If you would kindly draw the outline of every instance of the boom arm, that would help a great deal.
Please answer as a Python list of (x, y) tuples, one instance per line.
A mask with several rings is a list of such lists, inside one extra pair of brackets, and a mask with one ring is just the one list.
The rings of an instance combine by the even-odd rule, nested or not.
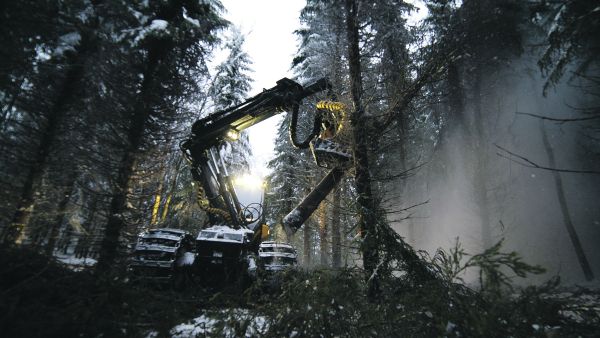
[[(325, 79), (321, 79), (310, 86), (304, 87), (292, 80), (285, 78), (277, 81), (277, 86), (266, 90), (241, 104), (212, 114), (195, 122), (192, 126), (192, 132), (189, 138), (182, 142), (180, 146), (191, 165), (192, 175), (195, 181), (199, 183), (199, 203), (209, 214), (212, 223), (216, 223), (218, 217), (237, 228), (247, 223), (240, 209), (234, 189), (226, 170), (215, 149), (225, 140), (245, 129), (284, 111), (291, 111), (293, 115), (290, 124), (290, 133), (292, 144), (297, 147), (304, 148), (308, 147), (310, 141), (318, 135), (321, 127), (321, 114), (317, 114), (311, 134), (302, 142), (297, 142), (295, 133), (300, 102), (305, 98), (318, 92), (332, 88), (329, 81)], [(296, 231), (310, 215), (327, 194), (341, 179), (344, 170), (336, 167), (319, 184), (289, 215), (284, 218), (284, 226), (288, 234)]]
[(294, 81), (287, 78), (281, 78), (275, 87), (264, 91), (241, 104), (212, 114), (207, 117), (197, 121), (192, 125), (192, 136), (181, 145), (183, 149), (192, 159), (199, 157), (199, 153), (219, 144), (229, 134), (242, 131), (253, 125), (284, 111), (292, 111), (296, 115), (300, 103), (304, 98), (331, 87), (327, 79), (321, 79), (315, 83), (305, 88)]

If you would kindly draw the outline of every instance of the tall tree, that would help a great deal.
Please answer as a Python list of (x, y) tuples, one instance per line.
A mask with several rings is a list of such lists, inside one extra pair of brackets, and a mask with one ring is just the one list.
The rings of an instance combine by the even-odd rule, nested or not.
[(568, 68), (575, 63), (576, 67), (571, 76), (579, 76), (584, 75), (597, 66), (597, 56), (600, 51), (600, 42), (596, 33), (600, 27), (600, 15), (597, 4), (593, 1), (579, 0), (570, 1), (563, 0), (559, 1), (534, 1), (532, 10), (536, 17), (536, 21), (544, 30), (546, 39), (543, 41), (545, 48), (538, 62), (539, 67), (547, 78), (543, 88), (545, 93), (553, 85), (558, 83)]
[(313, 166), (311, 157), (307, 150), (300, 150), (293, 147), (289, 138), (288, 127), (290, 116), (286, 115), (279, 124), (277, 135), (275, 141), (275, 156), (267, 165), (273, 171), (267, 178), (267, 190), (265, 198), (269, 207), (266, 211), (267, 218), (267, 222), (274, 226), (281, 224), (282, 218), (290, 212), (301, 199), (314, 180), (314, 177), (310, 169)]
[(66, 112), (74, 102), (82, 96), (83, 80), (86, 62), (94, 52), (97, 45), (95, 36), (98, 23), (98, 19), (93, 6), (91, 7), (92, 15), (87, 22), (77, 18), (76, 13), (84, 10), (75, 3), (70, 6), (63, 7), (61, 12), (56, 15), (66, 15), (69, 23), (59, 27), (64, 31), (70, 29), (71, 31), (63, 35), (59, 43), (48, 57), (55, 59), (58, 63), (56, 70), (61, 71), (59, 85), (56, 89), (55, 98), (47, 107), (48, 111), (42, 115), (45, 119), (41, 123), (39, 142), (35, 149), (32, 161), (19, 193), (19, 200), (9, 224), (5, 227), (4, 236), (4, 242), (13, 242), (19, 238), (23, 238), (25, 227), (29, 222), (36, 200), (34, 196), (41, 194), (41, 179), (48, 166), (51, 154), (58, 146), (57, 140)]
[(152, 18), (134, 40), (140, 47), (138, 56), (142, 56), (142, 62), (138, 65), (141, 75), (138, 93), (129, 113), (129, 123), (125, 130), (126, 145), (120, 158), (115, 183), (115, 190), (110, 203), (108, 219), (97, 268), (99, 272), (108, 270), (117, 258), (121, 231), (125, 225), (124, 213), (127, 209), (127, 194), (134, 169), (136, 157), (143, 144), (145, 134), (149, 129), (148, 121), (153, 117), (158, 117), (166, 112), (163, 107), (168, 107), (169, 96), (176, 97), (185, 94), (185, 84), (189, 84), (190, 78), (182, 78), (194, 72), (204, 57), (204, 46), (210, 46), (215, 40), (215, 32), (224, 26), (224, 21), (218, 16), (218, 12), (211, 4), (191, 1), (185, 1), (181, 3), (154, 3), (148, 8), (140, 8)]
[(350, 119), (353, 130), (354, 141), (353, 146), (353, 154), (357, 195), (358, 215), (358, 225), (363, 241), (362, 247), (364, 267), (366, 271), (370, 289), (372, 294), (378, 291), (376, 271), (378, 260), (378, 238), (376, 229), (375, 202), (372, 194), (369, 168), (368, 147), (368, 137), (367, 130), (368, 120), (364, 111), (362, 99), (363, 92), (359, 44), (358, 15), (358, 6), (356, 0), (346, 0), (346, 25), (348, 40), (348, 57), (351, 91), (354, 108)]
[(329, 224), (330, 222), (328, 216), (328, 204), (326, 200), (322, 201), (317, 210), (317, 219), (319, 230), (320, 259), (320, 264), (325, 267), (330, 265), (330, 253), (329, 247), (330, 241), (328, 231), (329, 233)]
[[(491, 188), (488, 180), (490, 155), (492, 149), (490, 116), (483, 102), (485, 96), (489, 95), (503, 68), (522, 52), (521, 22), (525, 16), (524, 6), (512, 0), (500, 1), (464, 1), (459, 7), (454, 1), (435, 0), (427, 2), (430, 13), (427, 22), (436, 38), (446, 44), (453, 45), (454, 57), (448, 59), (446, 63), (447, 71), (443, 87), (448, 93), (444, 108), (447, 115), (447, 122), (441, 127), (442, 133), (438, 149), (446, 149), (441, 152), (452, 153), (451, 146), (459, 145), (459, 153), (462, 159), (454, 161), (457, 171), (468, 172), (474, 178), (463, 188), (476, 209), (480, 230), (482, 247), (487, 248), (493, 246), (492, 223), (492, 203), (489, 196)], [(442, 161), (445, 165), (453, 162), (448, 159)]]
[[(229, 53), (226, 59), (216, 68), (216, 72), (212, 86), (209, 91), (213, 101), (215, 110), (222, 110), (241, 103), (246, 99), (248, 93), (251, 88), (252, 79), (249, 74), (251, 71), (251, 61), (248, 54), (243, 49), (245, 38), (236, 27), (231, 32), (231, 36), (225, 46)], [(249, 170), (249, 160), (252, 154), (249, 142), (247, 131), (242, 131), (239, 136), (238, 140), (226, 142), (221, 151), (225, 162), (233, 173), (241, 173)]]

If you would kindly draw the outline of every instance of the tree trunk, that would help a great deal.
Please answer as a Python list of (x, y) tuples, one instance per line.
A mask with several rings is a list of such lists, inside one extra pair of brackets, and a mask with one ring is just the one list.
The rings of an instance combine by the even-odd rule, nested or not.
[(329, 249), (327, 221), (327, 206), (325, 201), (321, 201), (318, 212), (319, 233), (320, 237), (320, 264), (325, 267), (329, 265)]
[(335, 189), (333, 196), (332, 207), (331, 231), (332, 233), (332, 268), (341, 268), (341, 244), (340, 221), (340, 191), (339, 187)]
[(311, 256), (312, 247), (310, 238), (310, 234), (311, 230), (309, 225), (311, 221), (307, 220), (304, 225), (303, 232), (303, 265), (306, 267), (310, 267), (311, 263)]
[(58, 235), (66, 213), (66, 209), (75, 188), (75, 175), (71, 175), (69, 178), (69, 182), (61, 190), (61, 198), (56, 211), (56, 216), (50, 227), (48, 238), (45, 248), (45, 253), (50, 256), (53, 254), (55, 247)]
[(159, 63), (158, 52), (160, 51), (152, 50), (148, 52), (148, 63), (144, 74), (140, 92), (135, 104), (130, 125), (128, 129), (127, 144), (119, 164), (117, 178), (115, 182), (114, 194), (110, 203), (108, 219), (105, 229), (104, 237), (101, 244), (98, 263), (96, 266), (96, 272), (101, 273), (109, 270), (118, 256), (119, 240), (121, 232), (125, 225), (124, 213), (127, 209), (127, 194), (134, 167), (136, 155), (138, 150), (142, 144), (146, 121), (150, 115), (152, 98), (152, 85), (155, 79), (155, 71)]
[(165, 172), (165, 176), (164, 174), (162, 180), (159, 184), (157, 191), (156, 190), (152, 211), (150, 224), (152, 225), (156, 225), (159, 219), (159, 215), (161, 200), (161, 196), (163, 192), (163, 183), (166, 178), (166, 170)]
[(162, 223), (165, 224), (168, 214), (171, 201), (177, 187), (177, 181), (182, 162), (183, 157), (179, 157), (179, 158), (176, 164), (173, 177), (171, 182), (166, 201), (165, 202), (162, 213)]
[[(99, 203), (98, 196), (94, 195), (90, 196), (91, 200), (87, 206), (87, 216), (85, 220), (82, 225), (82, 228), (84, 232), (79, 234), (75, 247), (73, 251), (76, 257), (87, 257), (90, 247), (93, 236), (94, 231), (93, 230), (95, 226), (97, 214), (98, 204)], [(71, 243), (67, 243), (67, 249), (70, 244)]]
[(464, 114), (465, 107), (464, 98), (464, 92), (461, 80), (458, 61), (453, 61), (448, 66), (448, 73), (447, 77), (448, 89), (448, 98), (449, 114), (450, 114), (448, 127), (442, 129), (440, 137), (441, 141), (439, 146), (446, 146), (449, 141), (449, 138), (454, 131), (459, 131), (459, 135), (466, 139), (469, 133), (466, 124)]
[(360, 59), (357, 7), (356, 0), (346, 0), (346, 23), (348, 42), (348, 56), (351, 92), (354, 109), (351, 119), (354, 139), (353, 146), (353, 155), (355, 171), (355, 181), (357, 194), (358, 214), (358, 227), (363, 240), (362, 245), (363, 264), (369, 284), (369, 295), (375, 295), (378, 291), (378, 279), (375, 274), (378, 261), (378, 243), (376, 229), (375, 207), (371, 187), (371, 179), (369, 169), (367, 124), (368, 120), (363, 112), (362, 97), (363, 92)]
[(478, 65), (475, 71), (475, 79), (473, 84), (474, 106), (474, 114), (475, 134), (477, 138), (472, 144), (475, 145), (474, 154), (476, 165), (474, 179), (474, 190), (479, 217), (481, 224), (481, 237), (483, 246), (485, 249), (489, 248), (493, 245), (492, 240), (490, 222), (489, 201), (487, 193), (486, 175), (487, 173), (487, 142), (484, 128), (481, 97), (481, 66)]
[[(594, 276), (580, 241), (570, 215), (564, 190), (561, 174), (559, 171), (554, 170), (552, 172), (556, 188), (558, 200), (563, 217), (563, 221), (573, 245), (579, 263), (583, 271), (585, 277), (587, 281), (593, 280)], [(544, 121), (540, 119), (540, 126), (544, 147), (548, 156), (549, 167), (556, 168), (556, 163), (553, 150), (548, 138), (544, 125)]]

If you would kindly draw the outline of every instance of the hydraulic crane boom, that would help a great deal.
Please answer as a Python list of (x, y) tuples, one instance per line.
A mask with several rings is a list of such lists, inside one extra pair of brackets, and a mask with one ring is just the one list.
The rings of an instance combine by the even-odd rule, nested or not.
[[(297, 142), (295, 134), (300, 103), (305, 98), (318, 92), (331, 89), (329, 82), (325, 79), (321, 79), (311, 85), (304, 87), (292, 80), (284, 78), (276, 82), (276, 86), (264, 91), (241, 104), (212, 114), (195, 122), (192, 127), (192, 132), (189, 138), (182, 142), (180, 146), (190, 164), (193, 178), (198, 185), (199, 204), (209, 213), (211, 224), (229, 224), (235, 228), (245, 227), (251, 221), (245, 219), (229, 176), (223, 162), (218, 155), (217, 147), (226, 140), (234, 140), (239, 132), (279, 113), (287, 111), (293, 113), (290, 125), (290, 134), (293, 146), (307, 148), (311, 141), (317, 137), (322, 128), (322, 115), (318, 109), (311, 134), (303, 142)], [(344, 171), (343, 166), (335, 166), (308, 197), (283, 220), (288, 233), (294, 233), (340, 180)], [(347, 162), (350, 156), (343, 153), (342, 160)], [(334, 106), (325, 104), (323, 110)], [(325, 147), (329, 150), (331, 142)]]
[(294, 81), (287, 78), (281, 78), (275, 87), (264, 91), (241, 104), (212, 114), (207, 117), (195, 122), (192, 127), (192, 135), (182, 146), (185, 152), (189, 151), (192, 158), (200, 152), (218, 144), (229, 135), (239, 132), (251, 126), (282, 112), (289, 111), (297, 111), (300, 103), (303, 99), (316, 93), (330, 88), (330, 84), (326, 79), (322, 79), (305, 88)]

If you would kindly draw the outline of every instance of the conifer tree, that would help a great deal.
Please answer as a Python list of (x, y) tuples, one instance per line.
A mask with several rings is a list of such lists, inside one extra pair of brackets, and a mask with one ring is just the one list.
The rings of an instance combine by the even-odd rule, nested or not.
[[(252, 79), (249, 74), (251, 71), (251, 61), (247, 53), (243, 50), (244, 44), (244, 38), (239, 29), (235, 28), (231, 30), (231, 36), (224, 47), (230, 52), (227, 58), (216, 68), (213, 83), (210, 89), (210, 95), (214, 103), (214, 107), (215, 111), (225, 109), (239, 104), (244, 102), (251, 87)], [(240, 174), (249, 170), (249, 160), (252, 154), (249, 142), (247, 131), (242, 131), (239, 136), (238, 140), (226, 142), (221, 150), (222, 156), (232, 174)]]
[(140, 47), (136, 56), (141, 57), (141, 62), (133, 66), (140, 70), (141, 77), (138, 92), (129, 112), (129, 125), (124, 129), (126, 142), (118, 163), (114, 194), (110, 202), (109, 213), (97, 267), (98, 271), (104, 271), (110, 268), (118, 255), (120, 233), (125, 226), (125, 213), (127, 209), (127, 193), (135, 167), (136, 156), (144, 144), (146, 132), (152, 130), (151, 118), (167, 117), (175, 112), (170, 108), (174, 100), (195, 89), (191, 77), (198, 69), (198, 63), (204, 58), (204, 48), (215, 42), (215, 32), (225, 24), (211, 4), (188, 1), (181, 3), (153, 3), (147, 8), (141, 3), (143, 12), (148, 14), (149, 18), (132, 41)]

